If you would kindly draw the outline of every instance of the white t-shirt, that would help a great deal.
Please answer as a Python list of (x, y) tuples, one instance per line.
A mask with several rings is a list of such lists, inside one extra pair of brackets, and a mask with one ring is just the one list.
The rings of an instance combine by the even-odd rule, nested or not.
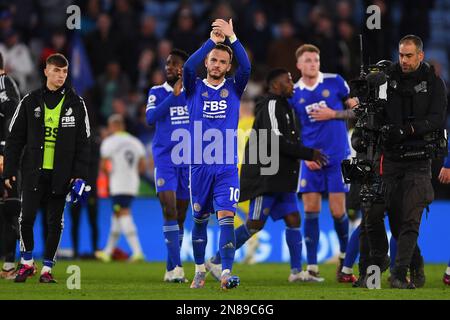
[(138, 168), (139, 160), (145, 156), (145, 147), (137, 138), (125, 132), (118, 132), (108, 137), (102, 142), (100, 151), (101, 153), (101, 158), (107, 158), (111, 160), (112, 164), (112, 170), (109, 176), (109, 185), (110, 195), (130, 195), (134, 196), (137, 195), (140, 182)]

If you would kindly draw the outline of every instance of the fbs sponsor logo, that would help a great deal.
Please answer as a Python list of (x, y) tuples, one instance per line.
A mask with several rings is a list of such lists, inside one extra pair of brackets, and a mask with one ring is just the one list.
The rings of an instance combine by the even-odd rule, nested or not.
[(221, 100), (219, 101), (204, 101), (203, 112), (203, 117), (206, 118), (225, 118), (226, 116), (227, 102), (226, 100)]
[(62, 116), (61, 125), (63, 127), (75, 127), (75, 116), (64, 116), (63, 118)]

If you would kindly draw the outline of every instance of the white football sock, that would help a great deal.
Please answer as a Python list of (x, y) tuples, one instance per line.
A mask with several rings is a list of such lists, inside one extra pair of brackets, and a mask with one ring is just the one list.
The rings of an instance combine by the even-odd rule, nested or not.
[(133, 255), (138, 255), (142, 254), (142, 250), (137, 233), (136, 227), (134, 223), (133, 219), (131, 215), (124, 215), (119, 218), (119, 223), (121, 228), (122, 234), (123, 232), (125, 236), (127, 240), (127, 241), (132, 249), (133, 253)]
[(107, 255), (111, 255), (113, 251), (120, 236), (120, 226), (118, 218), (114, 215), (113, 214), (111, 222), (111, 226), (108, 240), (107, 245), (104, 251)]
[(204, 264), (198, 265), (196, 263), (195, 268), (195, 272), (206, 272), (206, 269)]

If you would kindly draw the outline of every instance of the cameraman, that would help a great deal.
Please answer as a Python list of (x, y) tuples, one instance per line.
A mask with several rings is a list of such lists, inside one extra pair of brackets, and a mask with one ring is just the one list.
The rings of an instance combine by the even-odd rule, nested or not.
[[(397, 254), (391, 281), (391, 288), (410, 289), (423, 286), (425, 279), (423, 268), (423, 258), (417, 245), (420, 224), (423, 211), (434, 199), (434, 193), (431, 182), (431, 159), (424, 157), (405, 156), (405, 150), (415, 150), (414, 147), (419, 150), (426, 144), (425, 135), (443, 129), (446, 118), (446, 108), (447, 104), (446, 89), (443, 81), (435, 73), (433, 68), (423, 61), (424, 56), (422, 39), (413, 35), (407, 35), (399, 41), (399, 62), (394, 64), (385, 71), (388, 77), (387, 100), (384, 111), (384, 126), (381, 131), (384, 148), (380, 163), (380, 173), (386, 186), (386, 195), (385, 199), (392, 234), (397, 241)], [(411, 265), (411, 282), (407, 281), (406, 274)]]

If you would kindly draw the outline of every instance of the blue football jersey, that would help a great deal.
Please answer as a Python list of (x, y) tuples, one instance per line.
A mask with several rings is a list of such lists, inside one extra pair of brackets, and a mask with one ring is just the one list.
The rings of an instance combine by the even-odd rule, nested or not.
[(300, 80), (294, 85), (294, 96), (290, 98), (290, 102), (294, 109), (301, 124), (302, 141), (305, 146), (321, 150), (330, 158), (330, 164), (342, 161), (350, 155), (350, 150), (347, 135), (347, 129), (345, 121), (336, 119), (321, 121), (315, 121), (311, 116), (311, 111), (326, 107), (336, 110), (344, 110), (345, 107), (343, 103), (349, 96), (350, 91), (348, 85), (342, 77), (336, 74), (319, 73), (318, 83), (313, 87), (308, 87)]
[[(237, 137), (234, 133), (238, 128), (241, 91), (236, 89), (235, 84), (232, 78), (224, 79), (224, 82), (216, 87), (209, 85), (206, 79), (202, 80), (198, 78), (196, 81), (195, 90), (192, 95), (188, 96), (187, 101), (190, 118), (190, 131), (192, 139), (191, 149), (194, 151), (192, 160), (194, 164), (198, 163), (198, 152), (203, 151), (203, 157), (202, 162), (208, 163), (213, 161), (209, 156), (214, 157), (224, 164), (237, 164)], [(212, 153), (206, 152), (208, 144)], [(199, 133), (205, 138), (200, 141)], [(217, 139), (215, 133), (222, 138)], [(213, 138), (208, 138), (209, 134), (213, 135)]]
[(195, 69), (215, 46), (214, 41), (209, 40), (187, 60), (184, 66), (183, 80), (190, 119), (189, 129), (191, 137), (191, 160), (193, 164), (238, 164), (237, 141), (237, 133), (240, 104), (240, 99), (250, 76), (250, 63), (244, 49), (238, 40), (231, 45), (239, 64), (234, 77), (225, 79), (221, 84), (214, 86), (195, 75)]
[[(188, 130), (189, 126), (189, 114), (187, 108), (185, 95), (183, 91), (179, 96), (170, 95), (174, 90), (166, 81), (163, 85), (155, 86), (149, 90), (146, 113), (148, 122), (155, 124), (155, 133), (152, 144), (152, 149), (155, 165), (156, 167), (175, 166), (185, 166), (188, 164), (174, 164), (171, 157), (171, 153), (173, 146), (179, 141), (171, 141), (171, 136), (173, 131), (180, 128)], [(157, 118), (155, 115), (159, 106), (164, 109), (159, 112)], [(164, 101), (169, 98), (171, 99), (169, 105), (165, 106)]]

